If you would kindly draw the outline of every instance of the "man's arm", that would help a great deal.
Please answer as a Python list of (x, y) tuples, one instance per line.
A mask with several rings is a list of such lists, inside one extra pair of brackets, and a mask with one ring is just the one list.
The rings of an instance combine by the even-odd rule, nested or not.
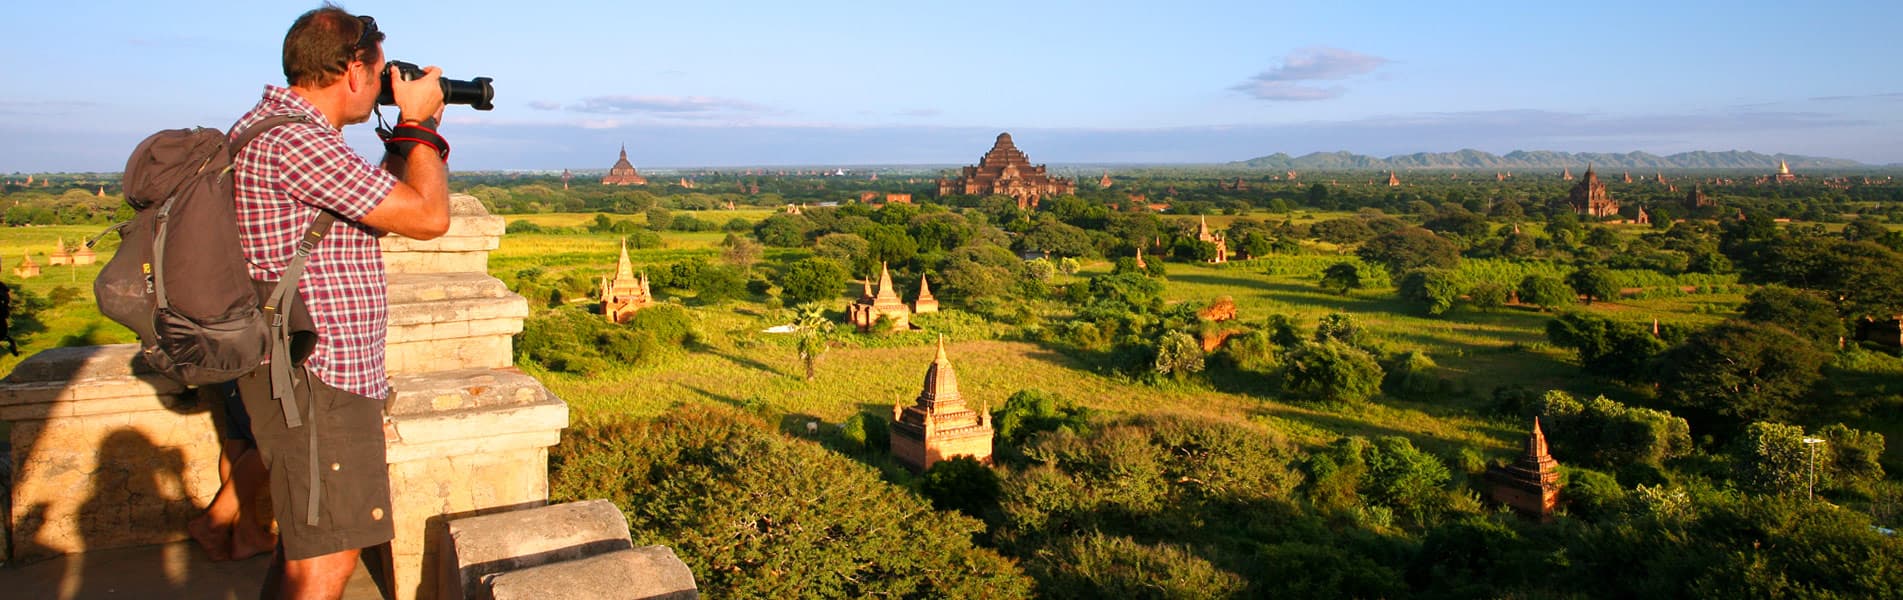
[[(449, 210), (446, 163), (436, 150), (421, 144), (413, 144), (406, 156), (386, 155), (383, 166), (399, 180), (386, 197), (361, 219), (362, 223), (377, 229), (420, 240), (429, 240), (443, 235), (449, 227)], [(425, 67), (425, 76), (407, 81), (396, 67), (388, 66), (393, 96), (400, 110), (399, 124), (413, 124), (421, 122), (415, 115), (432, 115), (439, 120), (443, 107), (439, 67)]]
[(449, 208), (446, 165), (438, 154), (428, 146), (413, 146), (408, 157), (401, 157), (391, 154), (385, 157), (385, 168), (397, 176), (399, 181), (382, 201), (361, 219), (362, 223), (380, 230), (419, 240), (429, 240), (443, 235), (449, 227)]

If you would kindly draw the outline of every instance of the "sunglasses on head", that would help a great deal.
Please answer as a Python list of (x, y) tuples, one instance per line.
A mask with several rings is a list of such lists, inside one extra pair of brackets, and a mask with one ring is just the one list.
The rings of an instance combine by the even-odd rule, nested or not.
[(378, 29), (374, 18), (367, 15), (361, 15), (356, 18), (361, 22), (362, 26), (360, 35), (357, 41), (351, 48), (353, 51), (357, 51), (369, 48), (374, 42), (374, 37), (378, 34)]

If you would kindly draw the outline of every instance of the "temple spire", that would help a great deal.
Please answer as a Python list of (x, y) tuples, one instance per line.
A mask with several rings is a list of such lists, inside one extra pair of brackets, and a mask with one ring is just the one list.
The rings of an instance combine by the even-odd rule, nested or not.
[(881, 266), (881, 270), (877, 293), (877, 297), (882, 299), (889, 297), (896, 301), (897, 297), (894, 291), (889, 270), (886, 263), (882, 261)]
[(626, 238), (621, 239), (617, 268), (617, 279), (633, 279), (633, 274), (630, 258), (627, 251)]
[(1531, 434), (1527, 442), (1526, 454), (1536, 462), (1543, 458), (1548, 456), (1548, 446), (1538, 416), (1535, 415)]

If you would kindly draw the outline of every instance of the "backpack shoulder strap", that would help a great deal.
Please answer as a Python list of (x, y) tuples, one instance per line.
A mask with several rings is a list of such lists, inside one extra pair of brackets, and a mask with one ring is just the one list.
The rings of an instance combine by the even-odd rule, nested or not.
[(239, 152), (258, 136), (275, 127), (295, 122), (309, 123), (308, 117), (301, 115), (284, 115), (280, 114), (268, 116), (246, 129), (239, 132), (228, 147), (231, 158), (235, 159)]

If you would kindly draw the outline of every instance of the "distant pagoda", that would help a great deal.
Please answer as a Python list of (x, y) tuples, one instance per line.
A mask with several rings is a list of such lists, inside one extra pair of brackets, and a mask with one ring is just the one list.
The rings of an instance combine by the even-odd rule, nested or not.
[(1786, 160), (1780, 159), (1777, 173), (1772, 178), (1774, 182), (1781, 183), (1786, 183), (1796, 181), (1796, 176), (1791, 172)]
[(600, 181), (604, 185), (647, 185), (648, 181), (638, 173), (629, 160), (624, 145), (621, 148), (618, 160), (605, 177)]
[(1558, 504), (1558, 498), (1561, 487), (1557, 461), (1550, 456), (1546, 439), (1536, 416), (1524, 450), (1517, 461), (1509, 465), (1489, 467), (1485, 475), (1492, 499), (1505, 505), (1525, 516), (1543, 521), (1551, 521)]
[(1566, 181), (1571, 181), (1575, 179), (1571, 173), (1569, 168), (1563, 168), (1562, 179)]
[(1402, 185), (1394, 170), (1390, 170), (1387, 182), (1387, 187), (1398, 187)]
[(72, 255), (68, 251), (62, 237), (56, 243), (56, 248), (52, 253), (48, 255), (48, 266), (69, 266), (73, 265)]
[(891, 455), (913, 472), (922, 473), (938, 462), (961, 456), (970, 456), (988, 465), (992, 455), (993, 426), (987, 407), (975, 412), (966, 403), (959, 389), (956, 375), (949, 361), (942, 336), (938, 342), (937, 356), (926, 372), (921, 392), (911, 406), (893, 405), (893, 420), (889, 433)]
[(1213, 264), (1225, 263), (1228, 258), (1228, 250), (1225, 236), (1213, 233), (1207, 223), (1206, 217), (1200, 217), (1197, 235), (1198, 240), (1204, 242), (1212, 244), (1215, 248), (1215, 252), (1212, 258), (1207, 261)]
[(1581, 179), (1570, 191), (1568, 203), (1576, 213), (1601, 218), (1617, 215), (1619, 208), (1618, 203), (1610, 198), (1605, 185), (1590, 165)]
[(930, 291), (926, 276), (921, 273), (919, 290), (918, 294), (913, 304), (913, 314), (936, 313), (939, 309), (939, 303)]
[(644, 272), (637, 278), (633, 272), (624, 238), (621, 244), (616, 273), (612, 281), (605, 276), (601, 278), (600, 291), (602, 313), (607, 320), (614, 323), (625, 323), (638, 311), (654, 304), (649, 281)]
[(1113, 181), (1106, 171), (1104, 171), (1098, 183), (1099, 189), (1107, 189), (1113, 186)]
[(1693, 189), (1687, 195), (1684, 202), (1685, 208), (1693, 210), (1715, 206), (1715, 202), (1708, 197), (1702, 190), (1700, 185), (1695, 184)]
[(30, 252), (24, 254), (23, 261), (14, 268), (13, 272), (15, 276), (23, 279), (37, 277), (41, 275), (41, 267), (32, 260)]
[(1035, 208), (1041, 199), (1075, 193), (1075, 183), (1070, 179), (1049, 176), (1045, 165), (1032, 165), (1025, 154), (1016, 148), (1008, 132), (999, 134), (992, 149), (983, 155), (976, 165), (964, 167), (959, 177), (949, 180), (941, 177), (938, 181), (938, 195), (942, 197), (954, 194), (977, 196), (1004, 195), (1014, 198), (1020, 208)]

